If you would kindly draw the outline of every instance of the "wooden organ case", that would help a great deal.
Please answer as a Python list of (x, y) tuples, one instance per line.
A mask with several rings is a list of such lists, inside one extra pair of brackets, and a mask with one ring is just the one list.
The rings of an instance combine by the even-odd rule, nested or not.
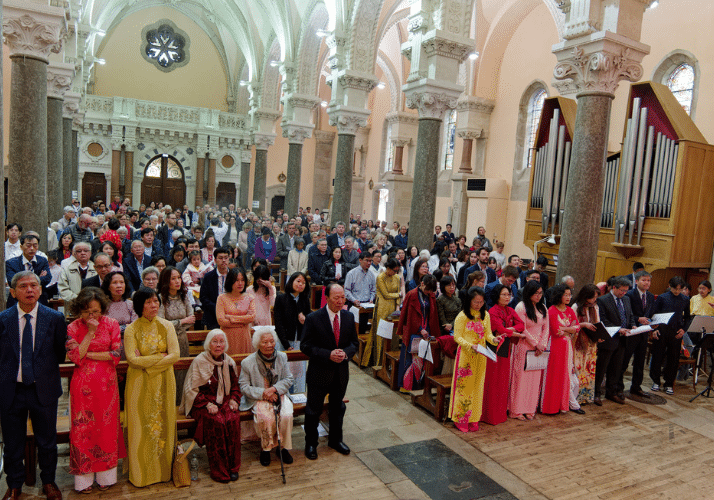
[[(714, 242), (714, 146), (710, 145), (667, 87), (653, 82), (631, 84), (621, 152), (608, 155), (605, 165), (605, 176), (595, 281), (606, 281), (610, 276), (631, 274), (632, 262), (641, 261), (653, 276), (652, 289), (658, 292), (665, 289), (669, 277), (678, 274), (693, 284), (709, 275)], [(551, 234), (560, 235), (560, 225), (564, 212), (570, 153), (577, 104), (570, 99), (555, 97), (545, 100), (532, 154), (532, 164), (524, 242), (531, 247), (539, 240)], [(557, 265), (558, 245), (542, 244), (538, 254), (547, 256), (550, 262)]]

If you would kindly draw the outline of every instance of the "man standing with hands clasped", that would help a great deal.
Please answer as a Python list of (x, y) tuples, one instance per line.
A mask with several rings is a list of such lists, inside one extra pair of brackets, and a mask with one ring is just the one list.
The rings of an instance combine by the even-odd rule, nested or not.
[(4, 454), (4, 468), (7, 475), (8, 489), (2, 500), (19, 500), (25, 476), (23, 463), (28, 413), (33, 427), (41, 471), (42, 489), (48, 500), (62, 500), (62, 495), (55, 483), (57, 456), (56, 426), (58, 399), (62, 394), (59, 364), (65, 360), (66, 325), (62, 314), (38, 303), (41, 292), (40, 279), (31, 271), (22, 271), (15, 274), (11, 281), (11, 294), (17, 301), (17, 306), (10, 307), (0, 314), (0, 395), (0, 424), (5, 445)]
[(325, 290), (327, 305), (307, 316), (303, 330), (303, 338), (299, 349), (310, 358), (306, 376), (308, 388), (304, 427), (305, 431), (305, 456), (311, 460), (317, 459), (318, 429), (319, 417), (322, 412), (325, 396), (329, 394), (329, 432), (328, 445), (343, 455), (349, 454), (350, 450), (343, 442), (342, 429), (343, 419), (346, 407), (342, 400), (345, 394), (349, 378), (349, 361), (357, 351), (358, 341), (353, 314), (343, 309), (345, 302), (345, 296), (343, 288), (335, 283), (330, 283)]

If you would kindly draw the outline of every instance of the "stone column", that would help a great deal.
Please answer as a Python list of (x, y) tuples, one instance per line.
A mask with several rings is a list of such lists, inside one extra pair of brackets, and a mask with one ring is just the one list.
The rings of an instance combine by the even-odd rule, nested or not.
[(331, 188), (332, 172), (333, 145), (335, 137), (335, 133), (330, 131), (314, 130), (315, 140), (316, 139), (313, 177), (313, 197), (310, 203), (306, 202), (306, 206), (329, 207), (329, 197)]
[(72, 185), (73, 171), (73, 156), (74, 147), (72, 125), (73, 120), (65, 116), (63, 119), (63, 190), (64, 196), (63, 205), (70, 205), (72, 197), (72, 190), (77, 188)]
[(289, 142), (289, 148), (287, 172), (284, 211), (290, 216), (295, 216), (298, 212), (300, 197), (301, 165), (302, 161), (302, 148), (305, 139), (311, 136), (312, 129), (312, 125), (307, 126), (303, 126), (295, 124), (284, 124), (283, 129), (283, 136), (288, 138)]
[(125, 148), (124, 184), (125, 184), (124, 198), (129, 198), (131, 202), (131, 206), (139, 208), (140, 200), (133, 200), (133, 178), (134, 156), (134, 152), (135, 144), (130, 143), (126, 143)]
[(64, 191), (64, 166), (63, 143), (64, 139), (63, 122), (64, 95), (70, 88), (74, 74), (74, 66), (70, 64), (53, 63), (48, 66), (47, 81), (47, 91), (48, 95), (47, 104), (47, 149), (48, 155), (47, 172), (48, 190), (47, 188), (48, 217), (50, 221), (58, 219), (62, 216), (65, 198)]
[(252, 203), (250, 205), (249, 210), (254, 212), (259, 216), (268, 210), (266, 206), (267, 170), (267, 153), (268, 147), (274, 143), (275, 136), (271, 134), (266, 135), (254, 134), (254, 141), (256, 150), (254, 176)]
[(462, 160), (458, 171), (459, 173), (470, 174), (472, 173), (471, 160), (472, 150), (472, 146), (473, 138), (466, 134), (459, 133), (458, 136), (462, 137), (463, 141), (462, 156)]
[(7, 2), (3, 8), (3, 34), (10, 50), (11, 67), (11, 77), (9, 149), (9, 172), (8, 191), (12, 194), (8, 199), (8, 221), (20, 223), (24, 230), (36, 230), (40, 236), (40, 249), (46, 250), (48, 214), (47, 205), (47, 68), (50, 52), (62, 51), (65, 24), (64, 9), (34, 4), (31, 11), (26, 3)]
[(72, 157), (70, 185), (71, 190), (76, 190), (79, 195), (79, 152), (78, 131), (73, 128), (71, 132), (71, 145)]
[(392, 170), (395, 175), (403, 175), (403, 159), (404, 147), (407, 141), (396, 141), (396, 140), (391, 142), (395, 145), (394, 146), (393, 168)]
[[(121, 171), (122, 147), (120, 143), (116, 143), (112, 140), (112, 164), (110, 186), (111, 199), (113, 200), (115, 196), (119, 196)], [(126, 187), (126, 177), (124, 174), (124, 182)]]
[(195, 206), (204, 206), (204, 172), (205, 156), (205, 152), (200, 149), (197, 153), (196, 182), (195, 201)]
[(208, 175), (207, 182), (208, 188), (207, 203), (212, 206), (216, 204), (216, 159), (209, 157)]
[(238, 206), (242, 208), (250, 209), (249, 193), (250, 181), (250, 173), (251, 151), (241, 151), (241, 171), (240, 178), (241, 182), (240, 186), (239, 195)]
[[(604, 29), (612, 30), (593, 33), (561, 42), (552, 48), (559, 61), (554, 70), (555, 79), (565, 81), (559, 85), (563, 91), (575, 91), (578, 104), (567, 189), (557, 272), (557, 280), (568, 274), (573, 277), (578, 288), (584, 284), (594, 282), (599, 239), (599, 231), (604, 185), (604, 163), (607, 151), (610, 113), (615, 90), (621, 80), (638, 81), (642, 74), (641, 60), (649, 51), (649, 47), (634, 40), (612, 32), (618, 28), (618, 22), (613, 26), (608, 25), (618, 18), (618, 14), (613, 11), (614, 17), (601, 20)], [(582, 19), (569, 19), (570, 14), (566, 14), (566, 36), (575, 25), (582, 26)], [(627, 11), (625, 20), (628, 34), (632, 34), (633, 12)], [(639, 23), (647, 2), (639, 2)], [(637, 2), (630, 0), (629, 6), (635, 6)], [(619, 6), (621, 10), (628, 1)], [(639, 40), (639, 28), (636, 35)]]

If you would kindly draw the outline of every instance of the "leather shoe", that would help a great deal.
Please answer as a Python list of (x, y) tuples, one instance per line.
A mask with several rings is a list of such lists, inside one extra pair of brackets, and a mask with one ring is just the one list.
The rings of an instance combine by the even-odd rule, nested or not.
[(640, 390), (641, 391), (634, 391), (630, 390), (630, 394), (633, 395), (637, 396), (641, 398), (649, 399), (650, 397), (650, 395)]
[(48, 483), (43, 485), (42, 489), (48, 500), (62, 500), (62, 494), (61, 492), (55, 483)]
[(22, 490), (21, 488), (8, 488), (8, 489), (2, 499), (3, 500), (19, 500)]
[(293, 462), (293, 458), (287, 449), (278, 449), (276, 454), (277, 454), (282, 458), (282, 462), (285, 464), (292, 464)]
[(595, 396), (597, 397), (594, 397), (593, 402), (596, 406), (602, 406), (602, 402), (599, 396)]
[(318, 456), (316, 446), (310, 445), (306, 445), (305, 450), (305, 455), (307, 459), (312, 460), (316, 460)]
[(578, 409), (570, 409), (570, 411), (580, 415), (584, 415), (585, 413), (585, 411), (580, 408), (576, 408)]
[(625, 404), (625, 400), (619, 396), (617, 395), (610, 395), (605, 398), (619, 404)]
[(262, 450), (260, 454), (260, 461), (261, 465), (266, 466), (270, 465), (271, 461), (270, 451), (266, 451)]
[(237, 473), (230, 473), (230, 475), (229, 476), (231, 481), (235, 481), (239, 479), (239, 473), (235, 472)]
[(331, 443), (333, 444), (328, 443), (329, 447), (334, 449), (340, 453), (340, 454), (347, 455), (351, 452), (348, 446), (343, 442), (339, 442), (337, 443)]

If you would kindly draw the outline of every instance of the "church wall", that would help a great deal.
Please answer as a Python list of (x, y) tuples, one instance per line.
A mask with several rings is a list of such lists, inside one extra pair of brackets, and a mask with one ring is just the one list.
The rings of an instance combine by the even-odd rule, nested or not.
[[(106, 65), (95, 65), (95, 80), (94, 93), (98, 95), (128, 97), (146, 100), (208, 108), (228, 111), (226, 100), (227, 92), (225, 71), (215, 46), (203, 30), (189, 18), (174, 9), (167, 7), (153, 7), (136, 12), (128, 16), (106, 35), (96, 57), (105, 59)], [(144, 59), (141, 54), (141, 34), (144, 27), (165, 18), (169, 19), (188, 35), (190, 42), (188, 64), (166, 73)]]

